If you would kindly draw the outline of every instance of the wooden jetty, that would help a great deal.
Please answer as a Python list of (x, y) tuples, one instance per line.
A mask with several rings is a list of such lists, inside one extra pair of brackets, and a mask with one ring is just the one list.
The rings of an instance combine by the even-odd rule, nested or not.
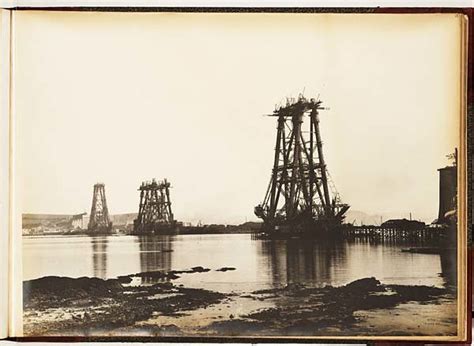
[(454, 232), (455, 236), (455, 228), (453, 231), (452, 227), (448, 227), (428, 225), (412, 228), (393, 227), (368, 225), (359, 226), (345, 227), (342, 231), (345, 239), (365, 238), (381, 240), (396, 240), (419, 241), (426, 241), (439, 240), (447, 238)]

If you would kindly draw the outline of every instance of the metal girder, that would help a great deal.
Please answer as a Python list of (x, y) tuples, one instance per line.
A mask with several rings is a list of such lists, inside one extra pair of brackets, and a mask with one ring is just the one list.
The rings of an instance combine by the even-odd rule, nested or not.
[(331, 194), (326, 164), (324, 158), (319, 123), (318, 111), (323, 109), (322, 102), (300, 96), (297, 100), (288, 100), (286, 106), (278, 108), (270, 115), (278, 118), (277, 132), (273, 168), (269, 186), (263, 202), (255, 208), (256, 215), (264, 220), (264, 223), (273, 223), (277, 220), (289, 221), (304, 217), (314, 219), (338, 219), (342, 222), (344, 214), (350, 206), (338, 203), (339, 197), (336, 192)]
[(112, 223), (110, 220), (107, 204), (105, 192), (105, 185), (102, 183), (98, 183), (94, 185), (92, 203), (90, 217), (88, 225), (88, 230), (92, 232), (110, 232), (112, 227)]
[(134, 221), (134, 232), (139, 233), (149, 233), (154, 232), (156, 227), (171, 225), (174, 223), (174, 216), (172, 212), (169, 188), (170, 190), (170, 184), (166, 179), (157, 182), (154, 178), (151, 182), (143, 182), (139, 188), (140, 194), (140, 199), (138, 216)]

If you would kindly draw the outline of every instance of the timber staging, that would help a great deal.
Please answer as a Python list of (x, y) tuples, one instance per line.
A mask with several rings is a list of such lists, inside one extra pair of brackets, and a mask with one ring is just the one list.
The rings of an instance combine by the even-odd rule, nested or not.
[(456, 228), (453, 226), (438, 226), (434, 227), (431, 225), (426, 225), (414, 228), (406, 228), (366, 225), (368, 226), (357, 226), (347, 225), (348, 227), (342, 228), (342, 236), (347, 239), (366, 238), (382, 240), (382, 239), (387, 240), (432, 241), (447, 239), (455, 240), (456, 236)]

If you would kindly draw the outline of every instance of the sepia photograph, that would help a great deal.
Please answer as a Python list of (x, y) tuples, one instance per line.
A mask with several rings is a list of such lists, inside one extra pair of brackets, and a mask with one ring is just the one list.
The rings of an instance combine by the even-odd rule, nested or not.
[(16, 229), (21, 236), (20, 255), (21, 307), (17, 327), (23, 336), (126, 336), (230, 338), (345, 338), (456, 341), (465, 335), (466, 276), (465, 185), (465, 18), (459, 14), (172, 12), (20, 11), (12, 16), (12, 62), (15, 210), (19, 218)]

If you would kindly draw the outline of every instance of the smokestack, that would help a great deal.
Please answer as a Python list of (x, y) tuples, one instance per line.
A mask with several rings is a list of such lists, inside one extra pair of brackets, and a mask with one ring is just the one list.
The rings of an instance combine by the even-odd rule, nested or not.
[(439, 189), (439, 204), (438, 223), (444, 223), (447, 221), (444, 215), (448, 212), (456, 209), (457, 182), (457, 166), (449, 166), (444, 168), (438, 169), (439, 173), (440, 182)]

